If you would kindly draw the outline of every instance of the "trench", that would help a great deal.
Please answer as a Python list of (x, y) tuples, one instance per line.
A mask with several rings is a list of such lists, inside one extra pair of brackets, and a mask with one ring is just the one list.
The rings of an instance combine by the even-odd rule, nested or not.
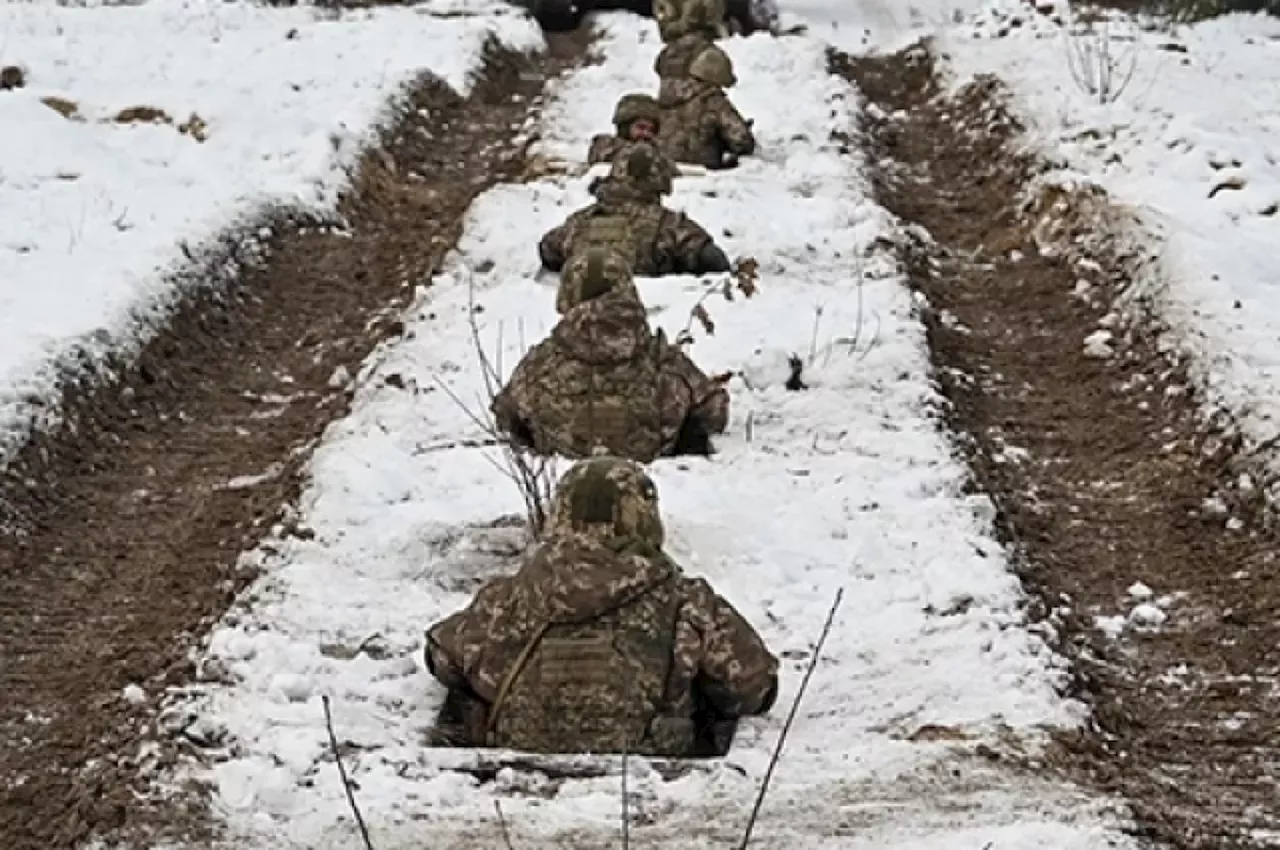
[(180, 835), (186, 842), (207, 839), (212, 832), (198, 789), (167, 802), (155, 799), (148, 779), (183, 757), (180, 745), (157, 730), (159, 701), (167, 688), (192, 680), (191, 649), (255, 575), (236, 562), (277, 524), (290, 529), (291, 507), (305, 482), (305, 463), (327, 425), (349, 411), (351, 377), (377, 344), (404, 332), (398, 315), (460, 237), (465, 213), (475, 196), (501, 182), (523, 179), (528, 164), (528, 121), (538, 112), (548, 82), (590, 59), (591, 32), (586, 28), (548, 36), (548, 50), (532, 56), (488, 42), (474, 87), (465, 98), (430, 75), (412, 85), (400, 115), (380, 132), (380, 143), (364, 154), (334, 218), (322, 219), (279, 209), (215, 241), (209, 257), (183, 272), (186, 295), (137, 358), (96, 376), (67, 374), (60, 391), (61, 425), (30, 437), (0, 478), (0, 773), (0, 845), (7, 850), (70, 848), (102, 835)]
[[(1250, 485), (1236, 440), (1206, 417), (1185, 363), (1164, 350), (1157, 312), (1132, 303), (1118, 309), (1143, 257), (1124, 236), (1124, 222), (1100, 192), (1041, 190), (1032, 182), (1044, 165), (1023, 143), (1023, 129), (1007, 107), (1003, 83), (986, 76), (950, 94), (942, 87), (932, 46), (922, 42), (894, 55), (863, 58), (832, 52), (830, 71), (854, 82), (870, 102), (865, 127), (878, 200), (905, 223), (924, 227), (931, 239), (905, 239), (900, 249), (911, 287), (921, 295), (934, 378), (948, 403), (946, 418), (976, 489), (993, 497), (1002, 534), (1027, 593), (1029, 619), (1073, 664), (1070, 694), (1092, 708), (1088, 729), (1060, 733), (1047, 761), (1061, 776), (1128, 801), (1135, 833), (1158, 845), (1195, 850), (1252, 850), (1280, 845), (1280, 730), (1274, 722), (1280, 703), (1280, 589), (1275, 525), (1258, 488)], [(1138, 581), (1153, 591), (1141, 617), (1131, 589)], [(1095, 618), (1118, 616), (1123, 626), (1109, 637)]]

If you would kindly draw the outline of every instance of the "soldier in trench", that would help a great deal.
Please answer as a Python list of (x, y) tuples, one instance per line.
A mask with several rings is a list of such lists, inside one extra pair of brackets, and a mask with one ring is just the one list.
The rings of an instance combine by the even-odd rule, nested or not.
[(586, 240), (587, 233), (612, 231), (611, 243), (626, 254), (634, 274), (645, 276), (723, 272), (731, 269), (730, 261), (706, 230), (683, 214), (665, 208), (660, 201), (671, 191), (671, 177), (663, 168), (660, 154), (649, 145), (639, 146), (614, 160), (608, 177), (597, 181), (590, 188), (597, 202), (571, 214), (564, 223), (547, 232), (539, 242), (538, 251), (543, 266), (552, 271), (560, 271), (568, 259)]
[(487, 581), (467, 607), (430, 627), (424, 657), (429, 671), (447, 689), (452, 725), (437, 731), (437, 740), (460, 745), (501, 747), (539, 753), (625, 753), (673, 757), (698, 755), (699, 724), (722, 725), (769, 711), (776, 699), (778, 661), (743, 616), (703, 580), (689, 578), (663, 550), (664, 534), (656, 487), (638, 463), (601, 455), (576, 464), (557, 485), (545, 533), (514, 574)]
[(710, 437), (726, 430), (729, 411), (728, 389), (698, 369), (681, 348), (651, 330), (624, 255), (604, 245), (594, 243), (575, 255), (563, 273), (556, 306), (564, 315), (548, 337), (527, 352), (491, 405), (497, 427), (521, 444), (540, 453), (582, 458), (601, 446), (616, 455), (643, 462), (669, 454), (711, 453)]

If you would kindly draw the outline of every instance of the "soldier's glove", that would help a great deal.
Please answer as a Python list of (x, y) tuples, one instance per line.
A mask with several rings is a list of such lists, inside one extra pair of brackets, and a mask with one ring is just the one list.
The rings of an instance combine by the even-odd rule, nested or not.
[(707, 242), (700, 251), (697, 258), (698, 266), (698, 273), (706, 273), (725, 272), (731, 270), (731, 264), (725, 252), (712, 242)]
[(737, 167), (739, 163), (739, 156), (735, 153), (725, 153), (722, 158), (722, 167), (728, 169)]

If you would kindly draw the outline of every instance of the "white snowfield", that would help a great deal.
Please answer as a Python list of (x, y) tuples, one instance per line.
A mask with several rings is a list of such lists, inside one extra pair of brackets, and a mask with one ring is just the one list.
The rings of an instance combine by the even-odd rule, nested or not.
[[(995, 0), (969, 23), (951, 29), (942, 43), (955, 68), (957, 86), (978, 72), (995, 73), (1013, 88), (1015, 111), (1033, 127), (1033, 141), (1063, 168), (1045, 179), (1093, 181), (1136, 214), (1139, 238), (1158, 260), (1132, 288), (1132, 295), (1154, 300), (1173, 330), (1169, 343), (1190, 353), (1200, 383), (1210, 391), (1210, 404), (1233, 411), (1255, 443), (1280, 435), (1280, 237), (1280, 96), (1280, 18), (1238, 14), (1180, 28), (1142, 28), (1122, 19), (1109, 24), (1113, 97), (1092, 96), (1074, 81), (1068, 57), (1105, 44), (1101, 34), (1071, 36), (1051, 16), (1070, 21), (1066, 8), (1047, 0), (1044, 14), (1017, 0)], [(1095, 79), (1107, 63), (1075, 63)]]
[[(136, 6), (73, 8), (41, 3), (0, 4), (0, 65), (25, 67), (27, 87), (0, 93), (0, 462), (53, 389), (54, 363), (79, 345), (94, 353), (132, 350), (152, 331), (178, 292), (170, 273), (185, 262), (181, 242), (197, 253), (204, 240), (274, 202), (319, 209), (331, 206), (353, 156), (397, 89), (427, 69), (464, 91), (487, 31), (520, 48), (539, 44), (541, 36), (533, 22), (498, 0), (469, 1), (470, 16), (436, 17), (443, 5), (344, 13), (341, 17), (307, 8), (271, 9), (248, 3), (151, 0)], [(111, 119), (132, 106), (162, 109), (174, 123), (118, 123)], [(50, 97), (76, 104), (76, 117), (70, 120), (41, 101)], [(179, 130), (194, 114), (203, 122), (204, 142)]]
[[(725, 300), (719, 277), (640, 280), (654, 322), (675, 336), (700, 298), (717, 325), (712, 337), (693, 324), (693, 356), (707, 371), (735, 370), (732, 423), (714, 458), (668, 458), (653, 464), (672, 554), (692, 573), (706, 577), (757, 626), (783, 661), (779, 705), (767, 716), (743, 721), (730, 755), (667, 782), (641, 758), (630, 760), (634, 846), (709, 847), (735, 844), (825, 615), (839, 587), (845, 598), (794, 727), (757, 832), (761, 846), (805, 848), (1095, 848), (1128, 846), (1104, 806), (1075, 789), (998, 770), (972, 754), (977, 745), (1033, 755), (1046, 727), (1079, 723), (1080, 708), (1057, 695), (1063, 664), (1021, 619), (1022, 592), (990, 530), (991, 502), (961, 494), (965, 477), (938, 425), (922, 330), (900, 272), (876, 240), (893, 235), (896, 223), (870, 200), (859, 153), (840, 154), (832, 130), (855, 132), (859, 95), (825, 72), (824, 44), (811, 38), (728, 40), (740, 81), (732, 97), (756, 123), (761, 153), (730, 173), (681, 178), (672, 202), (709, 227), (731, 256), (753, 255), (762, 264), (758, 295)], [(503, 520), (523, 511), (518, 492), (496, 467), (497, 450), (469, 445), (485, 436), (437, 381), (478, 409), (488, 404), (467, 317), (474, 293), (480, 339), (505, 372), (554, 324), (554, 278), (538, 274), (536, 239), (588, 199), (584, 178), (553, 178), (492, 190), (477, 201), (450, 270), (433, 281), (406, 316), (407, 337), (378, 351), (360, 375), (353, 413), (330, 428), (314, 458), (300, 518), (315, 538), (275, 540), (250, 557), (267, 572), (213, 634), (202, 662), (227, 682), (196, 687), (168, 722), (222, 753), (206, 774), (236, 847), (346, 849), (358, 842), (327, 741), (320, 697), (331, 696), (335, 724), (375, 846), (381, 849), (503, 847), (493, 801), (501, 799), (515, 847), (618, 847), (619, 776), (614, 758), (609, 776), (559, 781), (508, 768), (484, 784), (463, 770), (483, 757), (475, 751), (425, 748), (421, 740), (445, 694), (421, 664), (422, 633), (432, 622), (464, 605), (483, 578), (514, 566), (521, 533)], [(606, 131), (618, 95), (656, 87), (651, 68), (658, 45), (652, 22), (607, 14), (603, 64), (586, 68), (561, 87), (543, 128), (545, 153), (581, 162), (591, 133)], [(794, 351), (806, 359), (807, 391), (785, 391), (786, 357)]]

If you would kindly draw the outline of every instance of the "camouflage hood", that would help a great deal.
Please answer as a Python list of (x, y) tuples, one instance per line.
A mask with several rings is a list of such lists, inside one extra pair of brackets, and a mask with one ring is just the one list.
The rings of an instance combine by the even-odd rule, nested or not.
[(677, 108), (701, 98), (706, 98), (718, 91), (716, 87), (706, 82), (690, 78), (668, 79), (661, 82), (658, 100), (662, 108), (667, 109)]
[(569, 533), (554, 535), (542, 543), (522, 567), (516, 579), (514, 597), (523, 621), (532, 623), (581, 621), (593, 618), (619, 607), (648, 590), (678, 575), (676, 566), (656, 547), (633, 538), (617, 537), (604, 541), (587, 534)]
[(570, 309), (552, 331), (551, 339), (573, 359), (590, 365), (603, 366), (629, 362), (635, 359), (652, 340), (643, 304), (636, 298), (632, 291), (622, 290), (607, 293)]

